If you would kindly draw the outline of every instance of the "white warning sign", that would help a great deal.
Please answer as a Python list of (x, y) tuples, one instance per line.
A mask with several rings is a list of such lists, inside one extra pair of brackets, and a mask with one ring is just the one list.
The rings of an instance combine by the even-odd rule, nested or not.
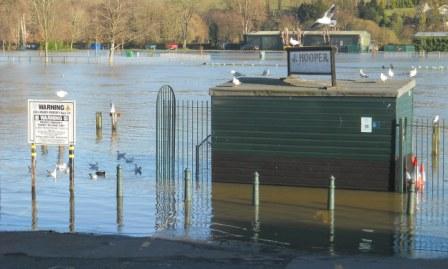
[(28, 143), (51, 145), (74, 145), (76, 141), (76, 106), (75, 101), (39, 100), (28, 100)]

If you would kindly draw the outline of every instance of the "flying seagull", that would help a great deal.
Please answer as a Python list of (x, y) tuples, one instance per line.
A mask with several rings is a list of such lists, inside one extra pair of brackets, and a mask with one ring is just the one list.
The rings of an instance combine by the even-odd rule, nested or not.
[(416, 76), (417, 74), (417, 68), (413, 67), (410, 71), (409, 73), (409, 77), (411, 78)]
[(313, 28), (314, 28), (318, 26), (323, 26), (323, 25), (327, 26), (336, 25), (336, 21), (332, 19), (335, 14), (336, 8), (335, 4), (332, 4), (330, 8), (324, 13), (323, 17), (320, 18), (316, 20), (314, 24), (310, 27)]
[(117, 160), (124, 159), (126, 159), (126, 153), (123, 152), (122, 154), (120, 151), (117, 151)]
[(381, 81), (384, 82), (388, 79), (388, 77), (382, 73), (381, 72), (380, 77)]
[(142, 175), (142, 167), (137, 165), (136, 163), (135, 166), (134, 171), (135, 175), (140, 174), (138, 175)]
[(96, 163), (89, 163), (89, 169), (92, 170), (98, 171), (99, 169), (98, 162), (94, 162)]
[(233, 85), (237, 86), (241, 85), (241, 83), (239, 79), (235, 77), (233, 77), (232, 81)]
[(57, 175), (57, 168), (55, 167), (53, 171), (47, 170), (47, 175), (48, 177), (52, 177), (52, 178), (56, 179)]
[(361, 68), (359, 72), (362, 79), (363, 78), (368, 78), (368, 75), (364, 73), (362, 69)]
[(63, 90), (60, 90), (56, 92), (56, 95), (61, 98), (63, 98), (69, 93)]

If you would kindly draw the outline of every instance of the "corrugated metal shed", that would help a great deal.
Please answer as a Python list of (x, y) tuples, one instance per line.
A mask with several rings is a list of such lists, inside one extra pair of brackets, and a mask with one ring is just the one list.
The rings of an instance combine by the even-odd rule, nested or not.
[[(210, 89), (212, 102), (213, 180), (220, 182), (228, 182), (251, 183), (253, 171), (260, 171), (262, 183), (269, 184), (315, 186), (327, 186), (329, 176), (334, 175), (337, 179), (336, 183), (339, 188), (363, 189), (389, 191), (394, 188), (396, 145), (396, 116), (412, 118), (412, 91), (416, 81), (389, 81), (385, 83), (373, 81), (338, 81), (338, 87), (331, 88), (322, 82), (288, 79), (240, 78), (242, 85), (238, 86), (228, 83)], [(371, 118), (371, 132), (361, 132), (361, 118)]]

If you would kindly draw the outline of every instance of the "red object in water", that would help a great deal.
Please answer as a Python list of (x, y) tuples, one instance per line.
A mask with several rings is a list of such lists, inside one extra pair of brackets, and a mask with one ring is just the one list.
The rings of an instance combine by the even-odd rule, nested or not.
[(171, 43), (167, 43), (166, 46), (167, 49), (172, 50), (178, 49), (178, 44), (174, 42), (169, 42)]

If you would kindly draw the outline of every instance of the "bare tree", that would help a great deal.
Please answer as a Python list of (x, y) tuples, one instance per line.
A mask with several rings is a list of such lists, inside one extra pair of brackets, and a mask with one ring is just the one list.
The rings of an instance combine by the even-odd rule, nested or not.
[(255, 25), (266, 17), (264, 5), (262, 0), (227, 0), (228, 7), (232, 10), (234, 10), (238, 13), (240, 17), (240, 21), (242, 29), (242, 33), (243, 35), (251, 31)]
[(49, 41), (54, 30), (55, 24), (55, 0), (31, 0), (33, 5), (35, 16), (40, 29), (40, 33), (42, 37), (44, 43), (45, 57), (45, 63), (48, 63), (48, 47)]
[(127, 29), (126, 23), (128, 22), (128, 15), (127, 8), (130, 1), (128, 0), (103, 0), (99, 7), (99, 14), (100, 22), (102, 27), (104, 39), (108, 41), (110, 47), (109, 50), (109, 63), (113, 65), (115, 49), (118, 48), (117, 42), (124, 41)]
[(183, 48), (185, 49), (187, 45), (188, 32), (190, 23), (193, 16), (198, 5), (198, 1), (196, 0), (174, 0), (173, 2), (176, 7), (178, 8), (178, 12), (180, 13), (180, 22), (181, 38), (183, 42)]

